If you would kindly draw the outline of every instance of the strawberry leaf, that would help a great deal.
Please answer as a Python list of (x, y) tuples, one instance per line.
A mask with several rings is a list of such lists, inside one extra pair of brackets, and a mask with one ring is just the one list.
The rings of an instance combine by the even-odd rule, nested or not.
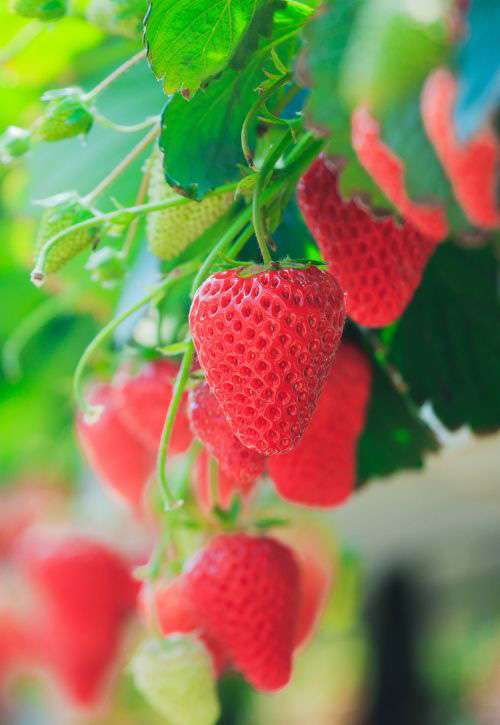
[(493, 251), (489, 248), (478, 250), (466, 250), (449, 243), (439, 246), (428, 266), (421, 285), (396, 329), (389, 348), (389, 361), (396, 365), (409, 387), (414, 400), (419, 404), (430, 401), (438, 418), (451, 430), (467, 424), (475, 431), (490, 431), (500, 427), (500, 379), (498, 375), (498, 361), (500, 357), (500, 329), (498, 323), (499, 307), (496, 286), (496, 263)]
[(416, 93), (402, 103), (392, 108), (383, 121), (382, 135), (386, 143), (403, 161), (405, 168), (405, 183), (409, 197), (417, 201), (431, 198), (444, 206), (452, 229), (458, 233), (469, 233), (472, 228), (460, 207), (454, 195), (449, 181), (424, 130), (420, 112), (420, 89)]
[(438, 445), (433, 433), (419, 416), (410, 399), (395, 387), (383, 365), (373, 359), (373, 368), (372, 391), (365, 428), (358, 442), (357, 459), (358, 483), (362, 484), (369, 479), (387, 476), (404, 469), (418, 469), (423, 467), (425, 455), (437, 449)]
[(148, 57), (155, 75), (163, 81), (165, 91), (169, 93), (180, 91), (191, 94), (197, 91), (201, 85), (223, 71), (234, 57), (237, 67), (242, 67), (247, 57), (257, 46), (260, 34), (270, 34), (274, 11), (283, 4), (281, 0), (236, 0), (232, 2), (207, 0), (156, 0), (150, 3), (145, 23), (145, 39), (148, 49)]

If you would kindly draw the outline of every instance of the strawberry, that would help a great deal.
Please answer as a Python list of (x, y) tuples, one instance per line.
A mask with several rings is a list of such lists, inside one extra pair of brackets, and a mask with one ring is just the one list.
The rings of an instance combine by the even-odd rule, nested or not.
[(167, 584), (163, 584), (157, 588), (154, 594), (154, 605), (161, 633), (166, 636), (176, 633), (185, 633), (197, 631), (212, 657), (213, 664), (217, 674), (221, 674), (229, 660), (228, 654), (219, 643), (204, 632), (199, 632), (197, 614), (186, 592), (184, 575), (172, 580)]
[[(147, 236), (151, 252), (162, 259), (169, 260), (175, 258), (205, 231), (227, 212), (233, 202), (234, 197), (232, 191), (224, 194), (212, 195), (201, 201), (191, 201), (181, 206), (150, 213), (147, 219)], [(163, 167), (163, 156), (157, 149), (151, 158), (149, 192), (149, 202), (158, 202), (181, 198), (178, 193), (166, 183)]]
[(56, 141), (88, 133), (93, 125), (93, 115), (85, 103), (83, 91), (78, 88), (65, 88), (46, 92), (42, 97), (42, 101), (47, 102), (42, 115), (33, 127), (33, 138), (40, 141)]
[(35, 18), (45, 21), (51, 21), (59, 19), (65, 15), (67, 11), (67, 0), (11, 0), (11, 8), (13, 12), (24, 17)]
[(18, 557), (25, 573), (38, 595), (40, 608), (39, 625), (44, 659), (74, 703), (81, 706), (92, 706), (100, 697), (104, 685), (117, 654), (124, 619), (135, 607), (137, 587), (124, 560), (116, 553), (102, 544), (77, 535), (67, 535), (60, 539), (41, 533), (27, 535), (19, 548)]
[(290, 501), (311, 506), (330, 507), (344, 502), (352, 493), (356, 476), (356, 449), (358, 437), (363, 429), (371, 382), (371, 368), (368, 359), (354, 344), (345, 342), (338, 349), (335, 362), (326, 383), (308, 429), (297, 447), (291, 452), (270, 458), (268, 464), (269, 474), (281, 496)]
[(278, 267), (252, 273), (237, 268), (215, 273), (202, 284), (195, 295), (190, 312), (190, 330), (201, 367), (231, 429), (243, 445), (266, 455), (287, 451), (295, 446), (306, 429), (329, 371), (342, 332), (345, 316), (344, 296), (336, 280), (329, 274), (313, 266), (302, 268)]
[(352, 115), (352, 144), (361, 163), (387, 197), (399, 211), (405, 219), (421, 233), (437, 242), (442, 240), (448, 233), (448, 225), (446, 215), (442, 207), (436, 204), (414, 202), (408, 197), (405, 186), (405, 171), (403, 161), (381, 140), (379, 125), (365, 107), (358, 107)]
[(147, 4), (146, 0), (91, 0), (87, 6), (85, 12), (87, 20), (108, 33), (129, 38), (136, 38), (140, 35), (142, 24), (147, 8)]
[(11, 673), (24, 666), (30, 667), (39, 661), (39, 650), (36, 632), (30, 621), (21, 619), (15, 612), (1, 609), (0, 614), (0, 688), (2, 688)]
[(115, 402), (113, 389), (110, 385), (104, 384), (95, 388), (90, 397), (92, 403), (103, 407), (102, 413), (97, 421), (91, 423), (86, 421), (80, 413), (77, 418), (76, 427), (78, 439), (90, 465), (96, 474), (100, 478), (132, 507), (137, 510), (141, 508), (143, 496), (148, 480), (152, 476), (155, 465), (155, 454), (144, 447), (143, 443), (121, 422)]
[[(178, 366), (169, 360), (156, 360), (144, 365), (135, 376), (124, 367), (120, 369), (113, 382), (113, 400), (122, 424), (150, 451), (156, 455), (173, 390), (173, 383), (178, 371)], [(169, 449), (173, 454), (185, 452), (190, 445), (192, 440), (186, 408), (187, 394), (184, 394), (176, 419)]]
[[(92, 218), (99, 214), (84, 202), (75, 192), (66, 192), (38, 202), (44, 209), (39, 228), (36, 244), (37, 251), (39, 251), (47, 241), (69, 227)], [(94, 246), (99, 242), (100, 236), (99, 226), (97, 225), (76, 230), (63, 237), (51, 247), (46, 258), (45, 272), (50, 273), (56, 272), (74, 257), (88, 247)]]
[(263, 472), (265, 464), (265, 458), (257, 451), (244, 447), (232, 432), (215, 397), (211, 391), (208, 383), (204, 381), (190, 392), (188, 412), (192, 431), (199, 438), (206, 448), (209, 454), (217, 459), (221, 470), (227, 477), (243, 487), (251, 483)]
[(492, 128), (486, 126), (465, 143), (461, 143), (457, 137), (453, 116), (458, 84), (450, 71), (440, 68), (431, 73), (425, 83), (421, 98), (421, 113), (426, 132), (450, 180), (456, 197), (470, 221), (479, 227), (492, 228), (500, 226), (500, 213), (496, 199), (498, 179), (499, 145)]
[(298, 183), (298, 202), (305, 220), (332, 272), (347, 295), (347, 314), (356, 322), (367, 327), (380, 327), (395, 321), (408, 305), (420, 281), (424, 268), (436, 245), (434, 240), (421, 234), (408, 222), (397, 223), (391, 216), (377, 216), (359, 199), (343, 200), (338, 190), (339, 164), (320, 155)]
[(153, 639), (143, 642), (132, 661), (131, 666), (136, 686), (150, 704), (165, 717), (170, 725), (215, 725), (220, 715), (220, 710), (217, 698), (214, 673), (208, 653), (202, 643), (193, 635), (177, 635), (162, 639)]
[(250, 536), (243, 533), (217, 536), (199, 553), (185, 575), (186, 592), (195, 609), (202, 629), (227, 650), (235, 667), (259, 690), (276, 690), (286, 685), (290, 677), (295, 634), (300, 601), (300, 586), (298, 566), (291, 550), (272, 538)]
[(29, 130), (10, 125), (0, 136), (0, 163), (5, 164), (9, 164), (15, 159), (23, 155), (29, 151), (31, 146), (31, 133)]
[(224, 511), (230, 508), (234, 494), (240, 494), (244, 499), (248, 498), (254, 489), (256, 481), (255, 479), (251, 479), (245, 482), (231, 477), (223, 470), (219, 468), (217, 474), (217, 500), (213, 501), (211, 486), (209, 465), (210, 463), (210, 457), (205, 449), (198, 456), (195, 480), (195, 496), (199, 507), (205, 514), (209, 514), (213, 507), (217, 506)]

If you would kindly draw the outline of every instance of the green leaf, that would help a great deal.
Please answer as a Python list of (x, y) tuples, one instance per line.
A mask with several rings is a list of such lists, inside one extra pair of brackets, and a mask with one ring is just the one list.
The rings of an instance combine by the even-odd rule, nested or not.
[(392, 108), (385, 118), (382, 125), (382, 135), (386, 143), (403, 161), (405, 168), (405, 183), (408, 196), (417, 201), (431, 199), (443, 205), (447, 214), (452, 230), (458, 233), (470, 232), (472, 228), (458, 204), (449, 181), (445, 174), (423, 127), (420, 111), (420, 88), (416, 93), (402, 103)]
[(163, 80), (165, 91), (171, 93), (178, 91), (193, 93), (205, 82), (223, 71), (234, 56), (237, 66), (241, 66), (246, 58), (257, 46), (259, 35), (270, 31), (274, 12), (282, 4), (281, 0), (201, 0), (155, 0), (150, 3), (146, 21), (145, 40), (148, 47), (148, 56), (154, 72), (158, 78)]
[(500, 4), (495, 0), (475, 0), (471, 5), (466, 19), (468, 31), (459, 52), (457, 61), (458, 71), (458, 93), (455, 111), (455, 118), (459, 138), (465, 140), (482, 126), (494, 109), (500, 105), (500, 55), (498, 51), (498, 29), (500, 25)]
[(420, 14), (396, 0), (373, 0), (364, 5), (357, 17), (342, 64), (340, 84), (340, 93), (352, 109), (360, 103), (367, 105), (377, 114), (389, 108), (419, 85), (434, 67), (445, 62), (449, 47), (449, 33), (442, 0), (432, 0), (426, 4), (425, 12)]
[(430, 401), (438, 418), (451, 430), (467, 424), (477, 432), (497, 429), (500, 425), (500, 377), (498, 373), (498, 362), (500, 358), (500, 344), (499, 305), (496, 284), (496, 260), (492, 249), (466, 250), (448, 243), (440, 246), (430, 261), (419, 289), (396, 329), (389, 348), (389, 361), (397, 367), (406, 382), (415, 401), (419, 404)]
[[(253, 62), (243, 73), (229, 68), (201, 94), (197, 94), (188, 104), (180, 94), (172, 97), (167, 103), (162, 116), (162, 129), (160, 145), (164, 154), (165, 174), (169, 184), (195, 199), (201, 199), (210, 191), (226, 183), (238, 180), (240, 176), (238, 165), (244, 163), (240, 138), (242, 122), (255, 99), (255, 89), (264, 78), (260, 63)], [(255, 141), (255, 123), (250, 134), (250, 143)]]
[(357, 458), (358, 480), (360, 484), (372, 478), (384, 477), (404, 469), (415, 469), (422, 468), (425, 454), (437, 450), (438, 444), (432, 432), (419, 416), (410, 400), (395, 387), (383, 365), (374, 360), (373, 365), (372, 391), (365, 428), (358, 443)]

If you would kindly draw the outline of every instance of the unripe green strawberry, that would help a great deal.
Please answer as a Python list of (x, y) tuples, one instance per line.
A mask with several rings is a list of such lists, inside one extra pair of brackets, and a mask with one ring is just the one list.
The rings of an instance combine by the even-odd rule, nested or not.
[(10, 163), (15, 159), (25, 154), (30, 149), (31, 141), (31, 134), (29, 130), (10, 125), (0, 137), (0, 162), (4, 164)]
[(67, 0), (11, 0), (11, 8), (13, 12), (24, 17), (35, 18), (46, 21), (56, 20), (64, 16), (67, 11)]
[[(80, 198), (76, 192), (66, 192), (39, 202), (45, 209), (41, 219), (36, 246), (37, 254), (41, 249), (46, 241), (69, 227), (93, 217), (98, 214)], [(94, 245), (99, 242), (99, 226), (90, 226), (72, 232), (55, 243), (48, 253), (43, 272), (48, 273), (56, 272), (75, 256), (89, 246)]]
[(185, 634), (170, 636), (164, 639), (155, 639), (145, 641), (134, 656), (131, 666), (136, 686), (153, 707), (165, 717), (169, 725), (213, 725), (218, 719), (220, 710), (216, 694), (215, 677), (210, 655), (201, 642), (194, 635)]
[(33, 135), (36, 140), (47, 141), (56, 141), (88, 133), (93, 123), (93, 115), (85, 104), (83, 92), (78, 88), (67, 88), (47, 92), (42, 97), (42, 101), (47, 102), (44, 112), (35, 125)]
[[(230, 207), (234, 199), (232, 191), (223, 194), (212, 196), (200, 201), (192, 201), (180, 206), (148, 214), (147, 233), (150, 250), (161, 259), (170, 260), (177, 256), (204, 232), (209, 227), (215, 223)], [(163, 158), (158, 149), (152, 156), (150, 170), (149, 197), (150, 202), (158, 202), (181, 197), (166, 183), (163, 170)]]
[(85, 267), (90, 273), (91, 279), (95, 282), (99, 283), (104, 288), (113, 288), (123, 279), (126, 269), (125, 259), (122, 253), (111, 247), (106, 246), (94, 252), (90, 255)]
[(147, 8), (147, 4), (146, 0), (91, 0), (86, 9), (86, 18), (90, 22), (108, 33), (125, 37), (132, 38), (137, 37), (141, 30), (142, 24)]

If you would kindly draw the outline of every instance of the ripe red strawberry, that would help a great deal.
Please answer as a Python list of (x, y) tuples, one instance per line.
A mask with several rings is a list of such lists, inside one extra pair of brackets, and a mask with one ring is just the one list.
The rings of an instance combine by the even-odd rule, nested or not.
[(219, 272), (208, 278), (197, 291), (190, 312), (190, 329), (201, 367), (231, 429), (244, 446), (255, 449), (265, 455), (291, 450), (300, 439), (309, 422), (330, 367), (342, 332), (345, 316), (344, 296), (334, 277), (314, 266), (303, 268), (276, 268), (250, 274), (239, 268)]
[(91, 467), (98, 476), (133, 508), (137, 510), (141, 509), (143, 495), (148, 481), (154, 471), (156, 455), (144, 447), (143, 443), (124, 425), (118, 413), (112, 386), (107, 384), (96, 387), (90, 397), (92, 404), (103, 406), (103, 410), (98, 420), (91, 423), (86, 421), (80, 413), (77, 418), (76, 428), (79, 441)]
[[(122, 423), (151, 451), (156, 454), (160, 441), (165, 419), (172, 395), (174, 381), (178, 371), (176, 364), (168, 360), (156, 360), (144, 365), (137, 374), (133, 375), (124, 368), (119, 371), (113, 383), (113, 400)], [(185, 394), (177, 414), (170, 445), (170, 451), (174, 454), (186, 451), (192, 440), (186, 408), (187, 394)]]
[(252, 482), (263, 472), (265, 464), (265, 458), (259, 453), (242, 445), (238, 439), (232, 432), (220, 407), (207, 382), (204, 381), (189, 393), (188, 413), (192, 431), (199, 438), (206, 448), (209, 454), (217, 459), (221, 471), (227, 476), (243, 486)]
[(27, 535), (20, 548), (19, 557), (28, 578), (34, 587), (39, 599), (42, 652), (48, 668), (52, 670), (71, 699), (79, 706), (93, 705), (99, 698), (118, 651), (123, 623), (126, 616), (135, 606), (137, 587), (124, 560), (117, 554), (102, 544), (76, 535), (54, 538), (42, 533)]
[(362, 165), (375, 181), (387, 197), (401, 213), (404, 218), (423, 234), (436, 241), (440, 241), (447, 235), (448, 229), (446, 214), (442, 207), (437, 204), (429, 204), (414, 202), (408, 197), (405, 186), (405, 170), (402, 160), (381, 140), (379, 125), (365, 107), (358, 107), (352, 115), (352, 144)]
[(231, 477), (224, 472), (221, 468), (218, 469), (217, 482), (217, 501), (213, 500), (211, 487), (209, 466), (210, 458), (206, 450), (203, 450), (198, 457), (194, 485), (195, 483), (195, 494), (198, 505), (205, 514), (208, 514), (212, 509), (216, 505), (223, 510), (229, 510), (234, 495), (239, 494), (243, 499), (247, 499), (254, 489), (256, 482), (255, 478), (245, 482)]
[(436, 245), (433, 240), (422, 235), (408, 222), (398, 223), (390, 216), (377, 217), (360, 199), (343, 200), (338, 190), (339, 165), (322, 155), (311, 166), (299, 182), (298, 191), (298, 202), (305, 220), (332, 272), (347, 295), (346, 303), (348, 315), (359, 324), (371, 327), (379, 327), (389, 324), (399, 317), (409, 303), (421, 279), (423, 270)]
[(276, 540), (266, 537), (255, 537), (244, 534), (220, 535), (212, 540), (196, 558), (186, 574), (186, 592), (196, 611), (198, 620), (205, 632), (227, 650), (235, 667), (259, 690), (276, 690), (286, 685), (290, 678), (295, 634), (300, 601), (300, 583), (298, 566), (291, 550)]
[(500, 212), (496, 199), (500, 156), (498, 143), (492, 128), (485, 127), (466, 143), (461, 143), (457, 138), (453, 116), (454, 107), (457, 90), (457, 83), (450, 71), (442, 68), (436, 70), (427, 78), (421, 97), (421, 113), (426, 132), (450, 180), (456, 197), (470, 221), (479, 227), (492, 228), (500, 226)]
[(166, 584), (157, 588), (154, 595), (154, 604), (161, 633), (166, 636), (177, 633), (185, 633), (197, 631), (207, 647), (211, 654), (216, 672), (220, 675), (228, 663), (230, 657), (218, 641), (203, 632), (199, 632), (199, 623), (197, 614), (186, 592), (184, 576), (180, 576)]
[(347, 499), (353, 490), (356, 474), (356, 448), (358, 438), (363, 428), (371, 383), (371, 366), (365, 355), (353, 343), (345, 342), (339, 346), (334, 365), (327, 380), (311, 422), (302, 440), (292, 452), (269, 458), (268, 467), (269, 473), (280, 495), (287, 500), (306, 505), (328, 507), (340, 504)]

